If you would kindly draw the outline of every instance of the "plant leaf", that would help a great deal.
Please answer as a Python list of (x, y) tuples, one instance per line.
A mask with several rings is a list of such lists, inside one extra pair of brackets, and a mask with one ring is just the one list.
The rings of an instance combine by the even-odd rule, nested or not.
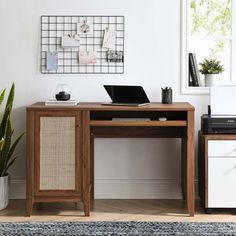
[[(1, 152), (5, 142), (4, 138), (3, 137), (0, 141), (0, 152)], [(1, 159), (1, 155), (0, 157)]]
[(9, 118), (8, 116), (7, 122), (4, 138), (4, 140), (5, 142), (1, 152), (1, 161), (0, 163), (1, 167), (1, 171), (2, 173), (6, 172), (3, 170), (6, 168), (7, 164), (8, 163), (10, 158), (8, 154), (9, 154), (11, 143), (12, 132), (11, 127), (11, 123)]
[(7, 130), (7, 126), (3, 127), (6, 128), (4, 130), (4, 134), (2, 138), (3, 141), (4, 139), (4, 144), (2, 144), (2, 146), (0, 154), (0, 176), (2, 176), (2, 173), (4, 168), (4, 164), (5, 158), (3, 154), (3, 150), (5, 145), (5, 139)]
[[(14, 83), (13, 83), (9, 93), (4, 112), (3, 113), (2, 119), (0, 122), (0, 176), (3, 176), (7, 174), (8, 169), (12, 166), (15, 161), (17, 157), (18, 156), (13, 156), (16, 147), (20, 140), (24, 134), (24, 133), (20, 134), (14, 141), (12, 144), (12, 136), (14, 131), (11, 126), (11, 116), (14, 98), (15, 91), (15, 87)], [(4, 99), (6, 90), (5, 89), (1, 92), (0, 97), (0, 105), (1, 105)]]
[(2, 138), (0, 142), (0, 176), (3, 176), (1, 175), (2, 173), (3, 165), (2, 150), (4, 146), (5, 142), (4, 138)]
[(8, 154), (9, 156), (9, 160), (13, 154), (16, 147), (20, 140), (24, 134), (25, 133), (21, 133), (15, 140), (11, 146)]
[(4, 169), (2, 175), (3, 176), (5, 176), (6, 175), (9, 168), (15, 161), (17, 158), (17, 156), (13, 158), (7, 165)]
[(15, 89), (15, 87), (14, 83), (13, 83), (10, 91), (8, 97), (6, 105), (3, 116), (0, 126), (0, 137), (1, 139), (4, 135), (5, 128), (7, 124), (7, 120), (11, 115), (12, 108), (13, 104)]
[(6, 109), (8, 107), (10, 107), (10, 110), (12, 110), (13, 103), (14, 99), (15, 89), (15, 84), (13, 83), (9, 93), (6, 105)]
[(10, 149), (11, 143), (12, 131), (11, 126), (11, 122), (9, 118), (8, 116), (6, 130), (5, 135), (5, 139), (4, 137), (5, 143), (5, 144), (3, 148), (2, 153), (3, 157), (7, 157)]
[(1, 94), (0, 97), (0, 105), (1, 105), (4, 99), (5, 93), (6, 90), (4, 89)]

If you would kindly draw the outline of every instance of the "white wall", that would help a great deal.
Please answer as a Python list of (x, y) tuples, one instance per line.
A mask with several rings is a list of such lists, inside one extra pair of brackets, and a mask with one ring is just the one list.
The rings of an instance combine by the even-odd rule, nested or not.
[[(196, 134), (200, 124), (200, 115), (205, 112), (208, 101), (208, 96), (185, 96), (180, 94), (180, 0), (99, 0), (0, 0), (0, 9), (1, 34), (0, 41), (0, 88), (9, 88), (14, 80), (16, 84), (16, 94), (14, 108), (14, 126), (16, 133), (25, 129), (25, 107), (37, 101), (43, 101), (54, 97), (56, 85), (61, 82), (70, 84), (72, 96), (80, 101), (95, 101), (99, 102), (110, 101), (102, 85), (105, 84), (138, 84), (143, 85), (149, 97), (152, 102), (160, 101), (160, 91), (162, 86), (172, 86), (174, 93), (174, 101), (188, 101), (196, 107)], [(81, 15), (125, 15), (125, 74), (119, 75), (40, 75), (39, 70), (40, 36), (40, 18), (42, 14)], [(129, 197), (134, 198), (177, 198), (181, 197), (179, 186), (179, 166), (180, 146), (178, 140), (150, 139), (100, 139), (95, 141), (95, 159), (96, 197), (101, 198)], [(20, 156), (11, 171), (13, 180), (12, 197), (24, 197), (25, 163), (25, 138), (17, 150)]]

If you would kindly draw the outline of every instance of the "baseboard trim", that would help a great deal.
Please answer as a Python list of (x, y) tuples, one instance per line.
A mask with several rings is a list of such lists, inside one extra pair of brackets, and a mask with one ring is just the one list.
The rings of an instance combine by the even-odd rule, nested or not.
[[(95, 180), (95, 199), (156, 199), (182, 199), (181, 187), (180, 183), (174, 180), (113, 180), (103, 180)], [(25, 179), (12, 179), (11, 184), (10, 199), (26, 199), (26, 183)], [(198, 196), (198, 182), (199, 181), (195, 180), (195, 186), (196, 192), (195, 196)]]
[(182, 199), (182, 195), (181, 184), (174, 180), (161, 180), (157, 179), (145, 180), (141, 179), (137, 180), (130, 179), (120, 180), (112, 179), (114, 180), (100, 179), (95, 180), (95, 199)]
[(25, 199), (26, 197), (26, 183), (25, 179), (11, 179), (10, 195), (10, 199)]

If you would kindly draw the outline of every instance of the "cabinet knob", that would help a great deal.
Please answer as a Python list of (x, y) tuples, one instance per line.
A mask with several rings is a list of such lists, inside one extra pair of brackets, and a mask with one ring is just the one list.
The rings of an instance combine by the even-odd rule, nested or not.
[(76, 127), (80, 127), (80, 124), (76, 124)]

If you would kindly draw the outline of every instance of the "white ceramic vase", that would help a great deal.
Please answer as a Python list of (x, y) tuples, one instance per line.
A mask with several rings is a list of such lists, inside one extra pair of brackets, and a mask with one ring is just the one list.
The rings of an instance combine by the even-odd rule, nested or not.
[(1, 210), (7, 207), (7, 206), (9, 202), (9, 184), (10, 180), (9, 175), (1, 177), (0, 178), (0, 210)]
[(208, 87), (218, 86), (219, 82), (219, 74), (205, 74), (205, 86)]

